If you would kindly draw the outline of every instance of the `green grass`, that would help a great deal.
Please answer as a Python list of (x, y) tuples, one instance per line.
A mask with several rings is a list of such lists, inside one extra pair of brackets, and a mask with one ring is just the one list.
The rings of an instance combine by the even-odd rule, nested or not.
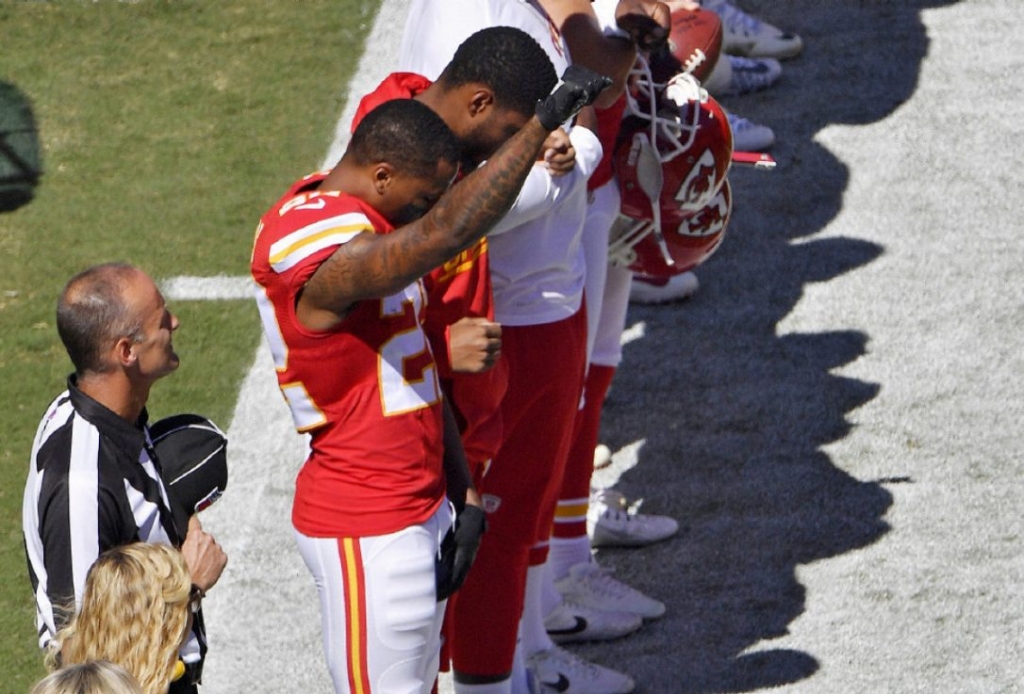
[[(70, 275), (94, 263), (121, 259), (138, 264), (158, 280), (178, 275), (246, 275), (253, 231), (259, 216), (293, 180), (319, 166), (378, 3), (371, 0), (318, 0), (290, 3), (252, 2), (102, 2), (0, 3), (0, 79), (14, 83), (32, 99), (43, 146), (44, 178), (33, 203), (13, 213), (0, 214), (0, 401), (5, 405), (0, 424), (0, 634), (0, 670), (5, 676), (2, 692), (25, 692), (42, 673), (21, 541), (21, 499), (32, 437), (42, 411), (63, 386), (70, 365), (56, 336), (53, 317), (57, 294)], [(171, 303), (183, 326), (174, 339), (183, 367), (155, 387), (149, 406), (155, 418), (180, 411), (203, 412), (227, 428), (241, 379), (252, 360), (260, 332), (255, 307), (248, 301)]]

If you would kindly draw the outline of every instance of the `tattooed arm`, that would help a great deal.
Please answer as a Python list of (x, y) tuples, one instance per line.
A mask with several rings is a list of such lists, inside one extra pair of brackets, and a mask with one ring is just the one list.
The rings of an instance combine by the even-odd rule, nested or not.
[(304, 288), (297, 306), (299, 318), (308, 328), (325, 329), (339, 322), (357, 301), (394, 294), (470, 246), (502, 218), (514, 201), (548, 134), (535, 116), (484, 164), (443, 195), (429, 212), (419, 219), (388, 234), (361, 233), (342, 245), (318, 268)]
[(596, 97), (611, 80), (578, 66), (571, 66), (554, 92), (537, 106), (537, 113), (484, 164), (443, 195), (429, 212), (419, 219), (388, 234), (361, 233), (342, 245), (313, 274), (299, 298), (296, 311), (302, 323), (312, 329), (328, 329), (342, 320), (354, 304), (361, 300), (386, 296), (397, 292), (473, 244), (490, 230), (510, 208), (548, 135)]

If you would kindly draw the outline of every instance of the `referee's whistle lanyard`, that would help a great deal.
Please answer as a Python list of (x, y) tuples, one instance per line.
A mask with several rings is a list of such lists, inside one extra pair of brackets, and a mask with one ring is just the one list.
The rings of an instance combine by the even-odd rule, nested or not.
[(149, 437), (148, 431), (146, 430), (144, 448), (160, 479), (160, 492), (159, 505), (161, 517), (161, 523), (167, 531), (168, 525), (163, 519), (169, 519), (169, 525), (175, 536), (169, 536), (173, 546), (180, 548), (184, 542), (187, 532), (187, 528), (177, 528), (173, 514), (170, 509), (167, 494), (167, 489), (163, 482), (163, 471), (155, 449)]

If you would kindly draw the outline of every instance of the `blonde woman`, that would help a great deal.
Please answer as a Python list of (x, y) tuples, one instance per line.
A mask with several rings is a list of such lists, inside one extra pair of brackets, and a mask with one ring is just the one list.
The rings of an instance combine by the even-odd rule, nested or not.
[(139, 682), (143, 694), (164, 694), (173, 680), (185, 671), (178, 658), (178, 651), (190, 631), (193, 606), (199, 597), (193, 589), (187, 565), (179, 551), (167, 545), (135, 543), (113, 548), (103, 553), (88, 571), (80, 610), (66, 627), (59, 632), (47, 656), (47, 665), (65, 667), (94, 660), (108, 660), (124, 668)]
[(123, 668), (106, 661), (91, 661), (86, 663), (69, 666), (54, 672), (36, 684), (29, 694), (144, 694), (138, 684)]

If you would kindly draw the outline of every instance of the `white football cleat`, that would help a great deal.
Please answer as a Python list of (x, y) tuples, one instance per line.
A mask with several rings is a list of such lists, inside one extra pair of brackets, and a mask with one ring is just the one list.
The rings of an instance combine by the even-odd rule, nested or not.
[(734, 151), (741, 152), (760, 152), (769, 148), (774, 144), (775, 136), (771, 128), (766, 126), (754, 123), (748, 119), (729, 112), (727, 117), (732, 130), (734, 146)]
[(724, 54), (702, 86), (714, 97), (735, 96), (768, 89), (778, 81), (782, 73), (782, 67), (780, 61), (770, 58), (749, 58)]
[(634, 680), (625, 674), (584, 660), (564, 649), (556, 647), (533, 654), (526, 659), (526, 666), (533, 676), (531, 685), (538, 687), (536, 694), (630, 694), (635, 688)]
[(555, 586), (565, 600), (601, 610), (632, 612), (646, 619), (660, 618), (667, 611), (664, 604), (611, 577), (610, 570), (602, 567), (595, 562), (572, 565), (568, 575), (555, 582)]
[(600, 610), (564, 600), (550, 613), (544, 619), (545, 628), (550, 638), (556, 643), (566, 643), (586, 641), (600, 641), (617, 639), (634, 632), (642, 626), (643, 619), (636, 613)]
[(702, 0), (702, 6), (718, 14), (722, 22), (723, 34), (722, 52), (750, 57), (765, 57), (783, 59), (794, 57), (802, 51), (802, 39), (796, 34), (784, 31), (744, 12), (727, 0)]
[(625, 496), (613, 489), (594, 490), (590, 498), (587, 519), (587, 527), (592, 547), (641, 547), (664, 540), (676, 534), (680, 528), (676, 519), (666, 516), (642, 514), (637, 512), (635, 505), (630, 505)]

